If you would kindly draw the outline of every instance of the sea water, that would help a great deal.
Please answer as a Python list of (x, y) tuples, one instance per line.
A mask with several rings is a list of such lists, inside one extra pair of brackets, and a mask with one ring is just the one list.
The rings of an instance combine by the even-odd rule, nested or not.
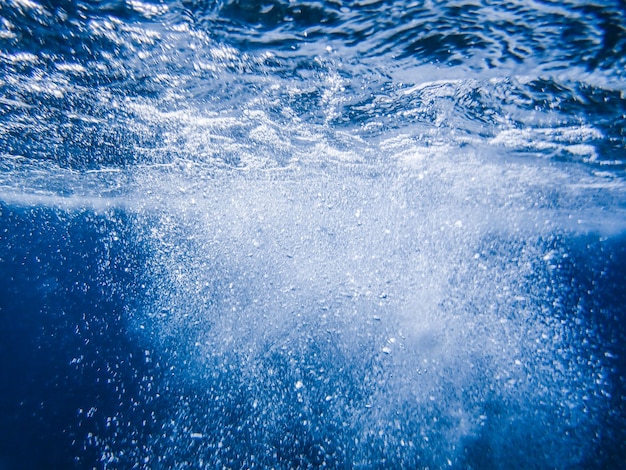
[(296, 0), (60, 1), (2, 0), (0, 16), (0, 468), (175, 468), (618, 468), (626, 462), (626, 287), (626, 147), (626, 11), (621, 1), (302, 1)]

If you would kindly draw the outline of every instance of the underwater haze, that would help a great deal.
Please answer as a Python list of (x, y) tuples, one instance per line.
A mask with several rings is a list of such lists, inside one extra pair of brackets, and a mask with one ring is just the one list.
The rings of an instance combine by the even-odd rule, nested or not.
[(225, 0), (0, 0), (0, 469), (285, 469), (308, 468), (385, 469), (602, 469), (626, 466), (626, 7), (622, 1), (542, 0), (377, 1)]

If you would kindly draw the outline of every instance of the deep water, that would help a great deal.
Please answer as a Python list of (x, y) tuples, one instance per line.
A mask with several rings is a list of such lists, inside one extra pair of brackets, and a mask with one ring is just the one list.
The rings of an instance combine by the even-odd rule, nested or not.
[(4, 0), (0, 6), (0, 469), (85, 468), (462, 468), (620, 468), (626, 466), (626, 159), (626, 10), (622, 2), (354, 1), (54, 1)]

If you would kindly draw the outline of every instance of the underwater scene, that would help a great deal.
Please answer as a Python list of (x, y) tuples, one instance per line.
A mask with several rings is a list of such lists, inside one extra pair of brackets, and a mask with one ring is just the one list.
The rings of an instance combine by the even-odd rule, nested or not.
[(480, 0), (437, 1), (321, 0), (0, 0), (0, 470), (35, 469), (606, 469), (626, 466), (626, 6), (622, 1)]

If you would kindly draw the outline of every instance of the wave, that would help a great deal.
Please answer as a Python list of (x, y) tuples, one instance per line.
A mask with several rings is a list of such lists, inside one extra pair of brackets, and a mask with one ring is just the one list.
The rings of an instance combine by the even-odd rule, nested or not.
[[(619, 6), (561, 5), (540, 4), (499, 6), (484, 4), (446, 4), (322, 3), (200, 2), (166, 3), (116, 2), (41, 4), (13, 1), (4, 8), (0, 65), (6, 78), (2, 86), (3, 129), (2, 154), (52, 160), (64, 168), (92, 169), (169, 161), (184, 148), (162, 137), (177, 132), (183, 112), (202, 121), (218, 115), (238, 123), (220, 131), (220, 137), (257, 145), (248, 133), (269, 123), (275, 134), (300, 134), (302, 125), (314, 127), (315, 133), (337, 141), (337, 129), (371, 141), (390, 133), (404, 133), (428, 143), (456, 140), (458, 145), (491, 146), (502, 135), (531, 131), (535, 145), (507, 146), (528, 155), (582, 163), (622, 175), (621, 147), (626, 111), (623, 88), (624, 33)], [(506, 38), (507, 46), (499, 43), (493, 30)], [(156, 115), (141, 114), (146, 107), (156, 108)], [(235, 155), (223, 160), (242, 164)], [(291, 34), (292, 40), (273, 40)], [(579, 127), (581, 133), (562, 131)], [(196, 159), (199, 152), (186, 149)], [(265, 117), (254, 122), (254, 113)], [(282, 156), (273, 164), (285, 164)], [(267, 151), (282, 154), (277, 147)]]

